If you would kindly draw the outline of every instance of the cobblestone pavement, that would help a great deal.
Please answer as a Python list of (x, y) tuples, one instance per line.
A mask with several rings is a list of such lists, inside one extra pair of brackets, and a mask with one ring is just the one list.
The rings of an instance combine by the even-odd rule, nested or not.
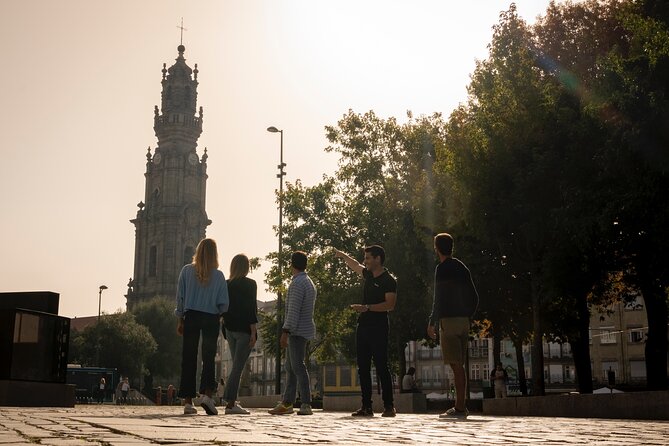
[(198, 415), (182, 415), (182, 407), (165, 407), (93, 405), (70, 408), (28, 408), (0, 407), (0, 446), (36, 444), (59, 446), (80, 445), (120, 445), (124, 446), (158, 444), (173, 445), (351, 445), (379, 444), (392, 445), (423, 444), (486, 445), (669, 445), (669, 422), (563, 418), (501, 417), (474, 415), (463, 421), (439, 420), (436, 414), (398, 414), (396, 418), (354, 419), (347, 413), (314, 411), (314, 416), (300, 416), (296, 415), (270, 416), (265, 409), (251, 409), (251, 415), (230, 415), (208, 416), (200, 409)]

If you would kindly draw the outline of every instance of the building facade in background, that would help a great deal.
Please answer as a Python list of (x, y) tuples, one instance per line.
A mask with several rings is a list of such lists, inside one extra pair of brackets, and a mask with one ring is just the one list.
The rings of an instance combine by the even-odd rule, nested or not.
[(130, 221), (135, 225), (134, 276), (130, 279), (126, 296), (128, 310), (137, 303), (158, 296), (174, 299), (179, 274), (182, 267), (191, 262), (194, 250), (200, 240), (205, 237), (206, 227), (211, 224), (205, 209), (207, 170), (207, 148), (201, 157), (197, 152), (197, 141), (202, 131), (203, 113), (202, 107), (197, 111), (197, 63), (194, 70), (187, 65), (184, 57), (185, 47), (179, 44), (177, 62), (168, 68), (163, 63), (162, 78), (161, 109), (154, 108), (154, 129), (158, 142), (152, 154), (150, 146), (146, 154), (145, 193), (144, 200), (139, 202), (136, 217)]

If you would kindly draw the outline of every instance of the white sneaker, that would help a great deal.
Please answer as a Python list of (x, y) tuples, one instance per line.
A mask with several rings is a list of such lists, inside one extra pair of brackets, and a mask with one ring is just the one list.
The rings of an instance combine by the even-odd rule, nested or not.
[(313, 415), (313, 413), (311, 405), (309, 404), (303, 403), (305, 404), (301, 404), (301, 406), (297, 413), (299, 415)]
[(251, 412), (245, 409), (241, 406), (242, 405), (237, 404), (236, 405), (230, 408), (226, 407), (225, 410), (225, 414), (230, 414), (249, 415), (250, 413)]
[(218, 412), (215, 406), (215, 403), (212, 398), (206, 395), (202, 397), (200, 406), (201, 405), (202, 406), (207, 414), (208, 415), (218, 415)]
[(197, 414), (197, 409), (191, 404), (186, 404), (184, 407), (184, 414), (187, 415)]

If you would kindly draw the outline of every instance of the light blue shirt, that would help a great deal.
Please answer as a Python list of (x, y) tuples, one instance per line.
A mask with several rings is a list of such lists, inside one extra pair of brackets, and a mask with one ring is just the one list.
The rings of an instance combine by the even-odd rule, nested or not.
[(181, 318), (187, 311), (192, 310), (219, 315), (227, 311), (229, 303), (229, 299), (226, 280), (223, 273), (219, 270), (213, 270), (206, 285), (202, 285), (197, 279), (194, 265), (188, 264), (182, 268), (179, 277), (177, 290), (175, 315)]

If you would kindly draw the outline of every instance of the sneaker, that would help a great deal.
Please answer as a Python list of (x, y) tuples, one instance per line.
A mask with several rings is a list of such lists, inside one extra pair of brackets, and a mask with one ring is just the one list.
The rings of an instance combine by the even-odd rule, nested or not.
[(387, 406), (389, 407), (385, 407), (383, 412), (381, 416), (384, 417), (395, 417), (396, 415), (396, 411), (394, 407), (395, 406)]
[(225, 414), (234, 414), (247, 415), (251, 412), (245, 409), (241, 406), (242, 405), (237, 404), (236, 405), (230, 408), (226, 407), (225, 410)]
[(356, 411), (351, 414), (352, 416), (357, 417), (373, 417), (374, 415), (373, 411), (371, 407), (369, 408), (362, 407)]
[(301, 406), (298, 412), (296, 413), (299, 415), (313, 415), (313, 413), (311, 405), (309, 404), (303, 403), (305, 404), (301, 404)]
[(290, 414), (294, 412), (293, 405), (289, 403), (287, 403), (279, 402), (274, 408), (269, 410), (268, 413), (272, 414), (273, 415), (277, 415)]
[(184, 414), (187, 415), (197, 414), (197, 409), (191, 404), (186, 404), (184, 407)]
[(464, 411), (457, 410), (455, 407), (449, 409), (445, 412), (439, 415), (440, 420), (441, 419), (466, 419), (469, 414), (468, 409), (467, 411), (466, 407)]
[(215, 406), (215, 404), (212, 398), (206, 395), (202, 397), (200, 405), (202, 406), (207, 414), (208, 415), (218, 415), (218, 412)]

